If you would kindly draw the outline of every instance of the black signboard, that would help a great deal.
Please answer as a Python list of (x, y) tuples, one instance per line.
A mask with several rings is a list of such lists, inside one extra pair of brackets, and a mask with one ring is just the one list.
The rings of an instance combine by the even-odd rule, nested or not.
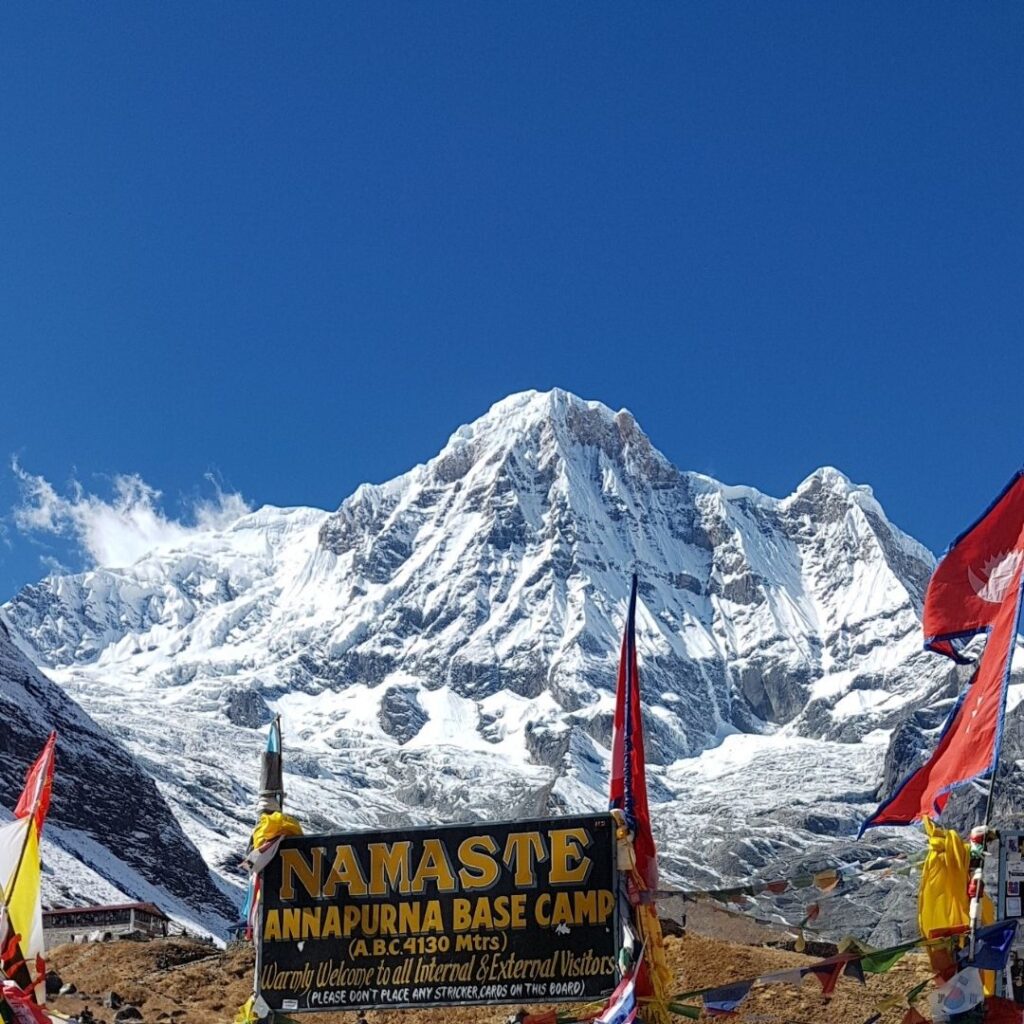
[(458, 1005), (536, 1001), (590, 1001), (615, 988), (618, 944), (614, 826), (608, 814), (508, 823), (449, 826), (327, 836), (287, 837), (264, 871), (257, 953), (257, 993), (271, 1009), (284, 1012)]

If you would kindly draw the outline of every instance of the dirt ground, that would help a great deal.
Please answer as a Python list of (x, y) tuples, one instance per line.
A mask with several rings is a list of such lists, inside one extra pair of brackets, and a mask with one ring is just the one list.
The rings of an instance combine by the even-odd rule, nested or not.
[[(102, 1006), (103, 996), (112, 990), (141, 1010), (145, 1024), (222, 1024), (230, 1021), (251, 990), (253, 954), (250, 946), (235, 946), (225, 952), (189, 939), (166, 939), (146, 943), (118, 942), (62, 946), (50, 952), (49, 965), (79, 990), (75, 995), (51, 999), (51, 1008), (73, 1017), (87, 1005), (98, 1021), (113, 1022), (113, 1011)], [(780, 936), (762, 929), (759, 933), (712, 911), (700, 913), (686, 936), (667, 938), (668, 957), (676, 979), (676, 992), (739, 981), (768, 972), (809, 965), (814, 958), (752, 943), (780, 940)], [(901, 996), (930, 974), (925, 956), (911, 953), (886, 974), (869, 978), (865, 986), (841, 977), (832, 1000), (823, 1000), (817, 979), (807, 976), (800, 987), (783, 984), (755, 988), (733, 1020), (776, 1024), (862, 1024), (885, 995)], [(414, 1011), (368, 1011), (368, 1024), (501, 1024), (517, 1006)], [(355, 1024), (355, 1013), (302, 1015), (311, 1024)], [(884, 1024), (899, 1024), (906, 1006), (882, 1014)], [(695, 934), (693, 928), (721, 933), (732, 929), (737, 933), (726, 938)]]

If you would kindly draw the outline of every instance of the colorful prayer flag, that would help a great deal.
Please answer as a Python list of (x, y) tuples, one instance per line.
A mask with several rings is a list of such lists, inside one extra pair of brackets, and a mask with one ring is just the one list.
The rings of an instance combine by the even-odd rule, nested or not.
[(840, 873), (835, 870), (826, 870), (815, 875), (813, 881), (815, 886), (820, 890), (824, 892), (828, 892), (836, 888), (840, 881)]
[(905, 944), (901, 946), (885, 950), (868, 953), (860, 961), (864, 973), (878, 974), (885, 973), (893, 967), (899, 960), (903, 958), (910, 949), (914, 948), (914, 944)]
[(910, 1006), (907, 1010), (902, 1020), (901, 1024), (932, 1024), (915, 1008)]
[(923, 620), (926, 648), (963, 662), (961, 648), (968, 639), (982, 633), (989, 634), (977, 670), (951, 712), (932, 757), (906, 779), (861, 827), (908, 824), (927, 815), (940, 815), (954, 789), (995, 770), (1001, 744), (1008, 677), (1021, 612), (1021, 583), (1024, 570), (1024, 472), (1018, 472), (981, 518), (955, 540), (931, 577), (925, 598)]
[(934, 1022), (946, 1021), (958, 1014), (962, 1014), (982, 1004), (985, 998), (980, 972), (975, 967), (966, 967), (936, 990), (930, 993), (929, 1002), (930, 1011)]
[(612, 993), (604, 1010), (595, 1018), (596, 1024), (630, 1024), (636, 1013), (636, 977), (635, 972), (624, 977)]
[[(970, 961), (970, 965), (982, 970), (1000, 971), (1004, 969), (1009, 958), (1013, 942), (1017, 932), (1018, 920), (1002, 920), (978, 929), (976, 933), (976, 945), (974, 958)], [(957, 957), (958, 965), (967, 966), (970, 951), (965, 949), (958, 952)]]
[(814, 975), (820, 983), (822, 988), (822, 995), (827, 998), (832, 995), (839, 978), (843, 973), (850, 959), (831, 958), (827, 960), (808, 968), (804, 968), (802, 973)]
[(20, 818), (30, 815), (34, 815), (37, 832), (41, 835), (44, 821), (50, 806), (55, 758), (56, 731), (51, 731), (46, 744), (27, 774), (25, 786), (14, 812), (15, 818)]
[(743, 981), (706, 992), (702, 997), (705, 1010), (712, 1014), (721, 1014), (732, 1013), (737, 1009), (747, 996), (752, 986), (753, 981)]
[(0, 968), (5, 976), (39, 1005), (45, 1004), (45, 982), (44, 942), (40, 890), (41, 880), (40, 833), (50, 801), (54, 763), (55, 733), (51, 733), (41, 753), (27, 774), (25, 787), (15, 811), (15, 820), (0, 826), (0, 897), (4, 912), (0, 917), (5, 925), (0, 936)]
[(843, 975), (854, 979), (865, 985), (865, 973), (861, 958), (859, 957), (849, 961), (845, 966), (843, 970)]
[(760, 983), (767, 984), (790, 984), (798, 986), (802, 983), (803, 975), (803, 968), (794, 968), (789, 970), (774, 972), (764, 975), (757, 979)]
[(671, 975), (667, 965), (659, 919), (649, 895), (658, 889), (658, 874), (655, 845), (651, 826), (645, 772), (644, 740), (636, 643), (636, 612), (638, 580), (633, 574), (628, 613), (621, 646), (614, 715), (609, 802), (610, 809), (619, 810), (632, 837), (632, 869), (628, 882), (634, 907), (633, 922), (642, 941), (645, 954), (637, 972), (637, 992), (647, 999), (644, 1014), (647, 1024), (668, 1024), (669, 1019), (664, 994), (671, 983)]
[(702, 1011), (701, 1007), (675, 1003), (671, 1003), (669, 1006), (670, 1011), (675, 1015), (684, 1017), (688, 1019), (699, 1020)]
[(986, 998), (984, 1024), (1020, 1024), (1024, 1019), (1021, 1006), (1009, 999), (990, 996)]
[(634, 573), (632, 583), (627, 620), (622, 640), (614, 710), (610, 794), (610, 807), (621, 809), (634, 836), (633, 844), (636, 860), (637, 871), (648, 890), (658, 889), (658, 877), (655, 846), (651, 828), (645, 772), (644, 738), (640, 694), (635, 629), (638, 580)]
[(15, 1024), (52, 1024), (52, 1020), (42, 1007), (32, 1000), (32, 996), (24, 991), (11, 981), (0, 982), (0, 1001), (10, 1012), (11, 1017)]

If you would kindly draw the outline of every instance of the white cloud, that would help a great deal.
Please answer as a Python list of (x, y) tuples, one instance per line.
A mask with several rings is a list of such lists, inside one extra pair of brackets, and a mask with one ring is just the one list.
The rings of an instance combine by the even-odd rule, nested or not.
[(155, 548), (183, 542), (193, 533), (221, 528), (250, 510), (242, 495), (223, 492), (215, 478), (208, 474), (207, 479), (214, 489), (214, 498), (195, 500), (183, 519), (169, 518), (161, 507), (162, 494), (136, 474), (119, 475), (113, 479), (113, 492), (109, 500), (88, 492), (77, 481), (73, 481), (66, 496), (61, 494), (43, 477), (28, 473), (16, 459), (12, 459), (12, 468), (21, 489), (21, 503), (12, 511), (15, 525), (24, 533), (47, 533), (72, 539), (93, 564), (114, 567), (128, 566)]
[(41, 555), (39, 561), (50, 575), (66, 575), (74, 572), (71, 568), (63, 563), (56, 557), (49, 555)]

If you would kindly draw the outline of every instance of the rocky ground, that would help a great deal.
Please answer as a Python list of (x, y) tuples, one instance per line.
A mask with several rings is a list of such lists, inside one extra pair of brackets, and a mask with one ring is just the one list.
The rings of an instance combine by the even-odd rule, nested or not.
[[(165, 939), (146, 943), (128, 942), (62, 946), (50, 952), (50, 964), (65, 985), (75, 985), (76, 993), (51, 999), (51, 1008), (74, 1017), (87, 1007), (98, 1023), (132, 1018), (123, 1007), (135, 1006), (145, 1024), (222, 1024), (230, 1021), (250, 992), (253, 964), (252, 948), (241, 944), (224, 951), (189, 939)], [(729, 983), (765, 973), (808, 965), (813, 958), (763, 944), (784, 941), (786, 937), (709, 909), (699, 909), (692, 915), (688, 935), (667, 938), (668, 954), (679, 991)], [(884, 975), (871, 977), (863, 987), (851, 979), (840, 979), (834, 998), (826, 1002), (814, 977), (805, 978), (803, 986), (777, 985), (754, 988), (735, 1020), (778, 1024), (864, 1024), (877, 1002), (889, 994), (901, 996), (929, 974), (925, 957), (911, 954)], [(442, 1020), (456, 1024), (501, 1024), (517, 1007), (499, 1006), (444, 1010), (368, 1012), (368, 1024), (430, 1024)], [(316, 1015), (317, 1024), (354, 1024), (355, 1013)], [(882, 1016), (882, 1022), (900, 1022), (904, 1010), (893, 1010)], [(118, 1009), (109, 1007), (111, 991), (123, 1001)], [(694, 928), (717, 935), (697, 934)]]

